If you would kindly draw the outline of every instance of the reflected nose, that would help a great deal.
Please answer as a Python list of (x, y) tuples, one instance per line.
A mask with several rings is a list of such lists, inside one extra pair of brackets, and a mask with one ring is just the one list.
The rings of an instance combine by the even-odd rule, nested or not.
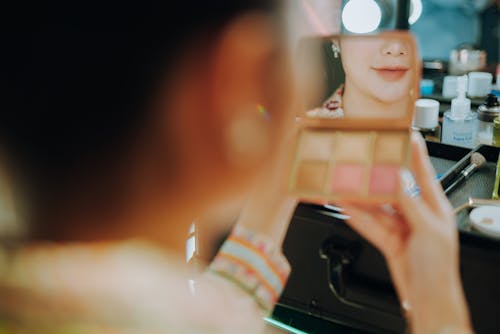
[(399, 41), (395, 40), (391, 40), (384, 44), (382, 48), (382, 54), (387, 55), (393, 56), (395, 57), (408, 55), (408, 48), (405, 44), (404, 42)]

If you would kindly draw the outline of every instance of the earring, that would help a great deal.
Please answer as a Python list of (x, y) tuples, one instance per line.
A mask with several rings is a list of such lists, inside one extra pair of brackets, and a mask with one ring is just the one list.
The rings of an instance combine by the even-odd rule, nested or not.
[(226, 157), (232, 164), (244, 166), (261, 158), (267, 152), (269, 143), (268, 120), (269, 114), (260, 104), (256, 111), (254, 106), (247, 108), (243, 108), (239, 111), (234, 113), (225, 129), (226, 153)]
[(338, 58), (339, 56), (340, 51), (340, 47), (338, 46), (336, 42), (332, 42), (332, 50), (334, 54), (334, 58)]

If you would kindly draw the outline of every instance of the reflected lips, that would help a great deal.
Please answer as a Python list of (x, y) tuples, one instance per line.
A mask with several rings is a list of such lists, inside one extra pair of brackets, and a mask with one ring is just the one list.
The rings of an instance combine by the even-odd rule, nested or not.
[(408, 71), (409, 69), (405, 67), (382, 67), (380, 68), (373, 68), (380, 77), (386, 81), (397, 81), (403, 77)]

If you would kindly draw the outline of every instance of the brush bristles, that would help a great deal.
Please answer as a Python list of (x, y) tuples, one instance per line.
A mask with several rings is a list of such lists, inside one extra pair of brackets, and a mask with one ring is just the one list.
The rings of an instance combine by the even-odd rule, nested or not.
[(477, 165), (475, 166), (480, 167), (486, 163), (486, 159), (485, 158), (482, 154), (476, 152), (471, 155), (471, 159), (470, 159), (472, 164)]

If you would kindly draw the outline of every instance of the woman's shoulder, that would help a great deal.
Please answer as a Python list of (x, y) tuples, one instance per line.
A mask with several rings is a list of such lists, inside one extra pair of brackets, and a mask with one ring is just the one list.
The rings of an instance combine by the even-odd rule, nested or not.
[(25, 325), (33, 324), (33, 314), (44, 323), (50, 322), (61, 326), (78, 325), (112, 325), (118, 327), (147, 329), (151, 326), (183, 333), (206, 331), (212, 328), (218, 330), (232, 323), (224, 311), (225, 296), (218, 293), (222, 283), (212, 279), (202, 279), (204, 293), (199, 296), (194, 291), (193, 276), (179, 257), (144, 242), (133, 241), (119, 244), (70, 244), (60, 245), (48, 244), (25, 247), (9, 257), (9, 261), (5, 261), (1, 269), (0, 289), (5, 296), (11, 296), (0, 301), (0, 308), (3, 319), (15, 319)]

